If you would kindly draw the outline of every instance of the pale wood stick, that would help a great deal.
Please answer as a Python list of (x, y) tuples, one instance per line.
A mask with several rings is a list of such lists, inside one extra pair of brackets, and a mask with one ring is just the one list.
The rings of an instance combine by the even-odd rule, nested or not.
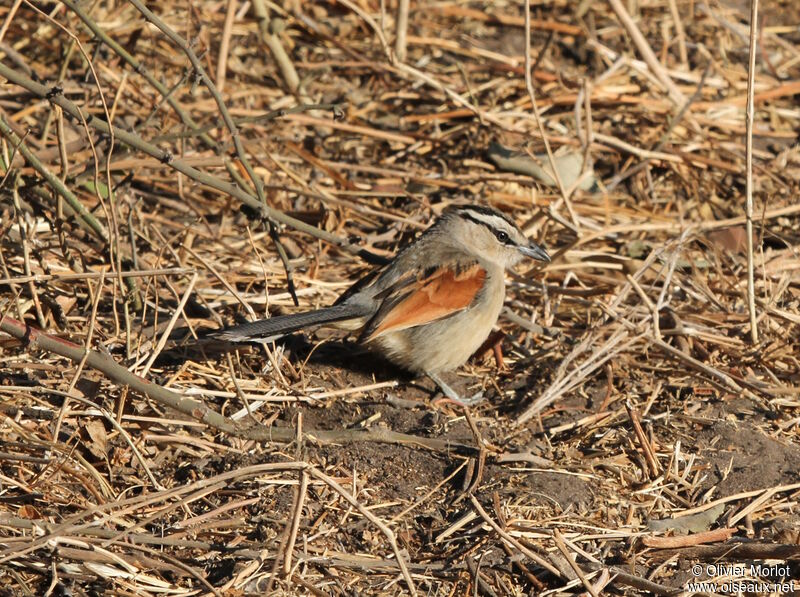
[(755, 71), (758, 0), (751, 0), (749, 57), (746, 114), (746, 194), (745, 199), (747, 258), (747, 295), (750, 323), (751, 340), (753, 344), (758, 344), (758, 331), (755, 301), (753, 241), (753, 148), (752, 142), (754, 114), (754, 75)]

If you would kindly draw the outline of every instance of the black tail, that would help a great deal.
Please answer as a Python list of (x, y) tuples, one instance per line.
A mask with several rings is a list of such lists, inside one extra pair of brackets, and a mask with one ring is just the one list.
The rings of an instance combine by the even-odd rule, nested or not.
[(233, 342), (261, 341), (282, 336), (308, 327), (352, 319), (366, 315), (364, 308), (351, 304), (343, 304), (312, 311), (278, 316), (245, 324), (224, 330), (214, 335), (218, 339)]

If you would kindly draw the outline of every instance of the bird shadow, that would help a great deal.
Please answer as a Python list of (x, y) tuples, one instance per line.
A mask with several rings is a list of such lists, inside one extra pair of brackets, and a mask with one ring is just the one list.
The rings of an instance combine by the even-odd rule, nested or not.
[[(296, 366), (310, 367), (313, 372), (318, 372), (320, 368), (327, 367), (348, 372), (354, 375), (378, 382), (395, 380), (405, 384), (414, 382), (420, 378), (396, 366), (382, 356), (347, 338), (331, 338), (321, 342), (311, 342), (306, 334), (294, 333), (271, 342), (267, 346), (281, 346), (287, 358)], [(161, 353), (154, 364), (164, 367), (177, 367), (189, 360), (218, 364), (225, 354), (237, 352), (254, 356), (261, 353), (267, 361), (260, 342), (234, 343), (221, 340), (213, 336), (213, 332), (199, 333), (197, 339), (192, 338), (187, 329), (176, 329), (171, 336), (176, 339), (176, 343)]]

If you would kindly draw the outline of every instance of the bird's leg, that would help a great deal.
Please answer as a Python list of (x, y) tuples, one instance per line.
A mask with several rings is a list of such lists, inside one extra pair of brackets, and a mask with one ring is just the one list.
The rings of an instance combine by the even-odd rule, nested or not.
[(448, 399), (462, 406), (472, 406), (476, 405), (482, 401), (484, 397), (484, 393), (482, 391), (469, 398), (463, 398), (454, 390), (437, 374), (428, 372), (427, 375), (441, 390), (446, 397)]

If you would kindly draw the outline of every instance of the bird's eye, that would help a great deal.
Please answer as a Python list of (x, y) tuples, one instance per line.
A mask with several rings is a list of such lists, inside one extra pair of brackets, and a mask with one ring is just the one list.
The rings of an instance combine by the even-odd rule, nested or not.
[(506, 243), (509, 239), (509, 235), (504, 231), (497, 231), (495, 234), (498, 241), (502, 243)]

